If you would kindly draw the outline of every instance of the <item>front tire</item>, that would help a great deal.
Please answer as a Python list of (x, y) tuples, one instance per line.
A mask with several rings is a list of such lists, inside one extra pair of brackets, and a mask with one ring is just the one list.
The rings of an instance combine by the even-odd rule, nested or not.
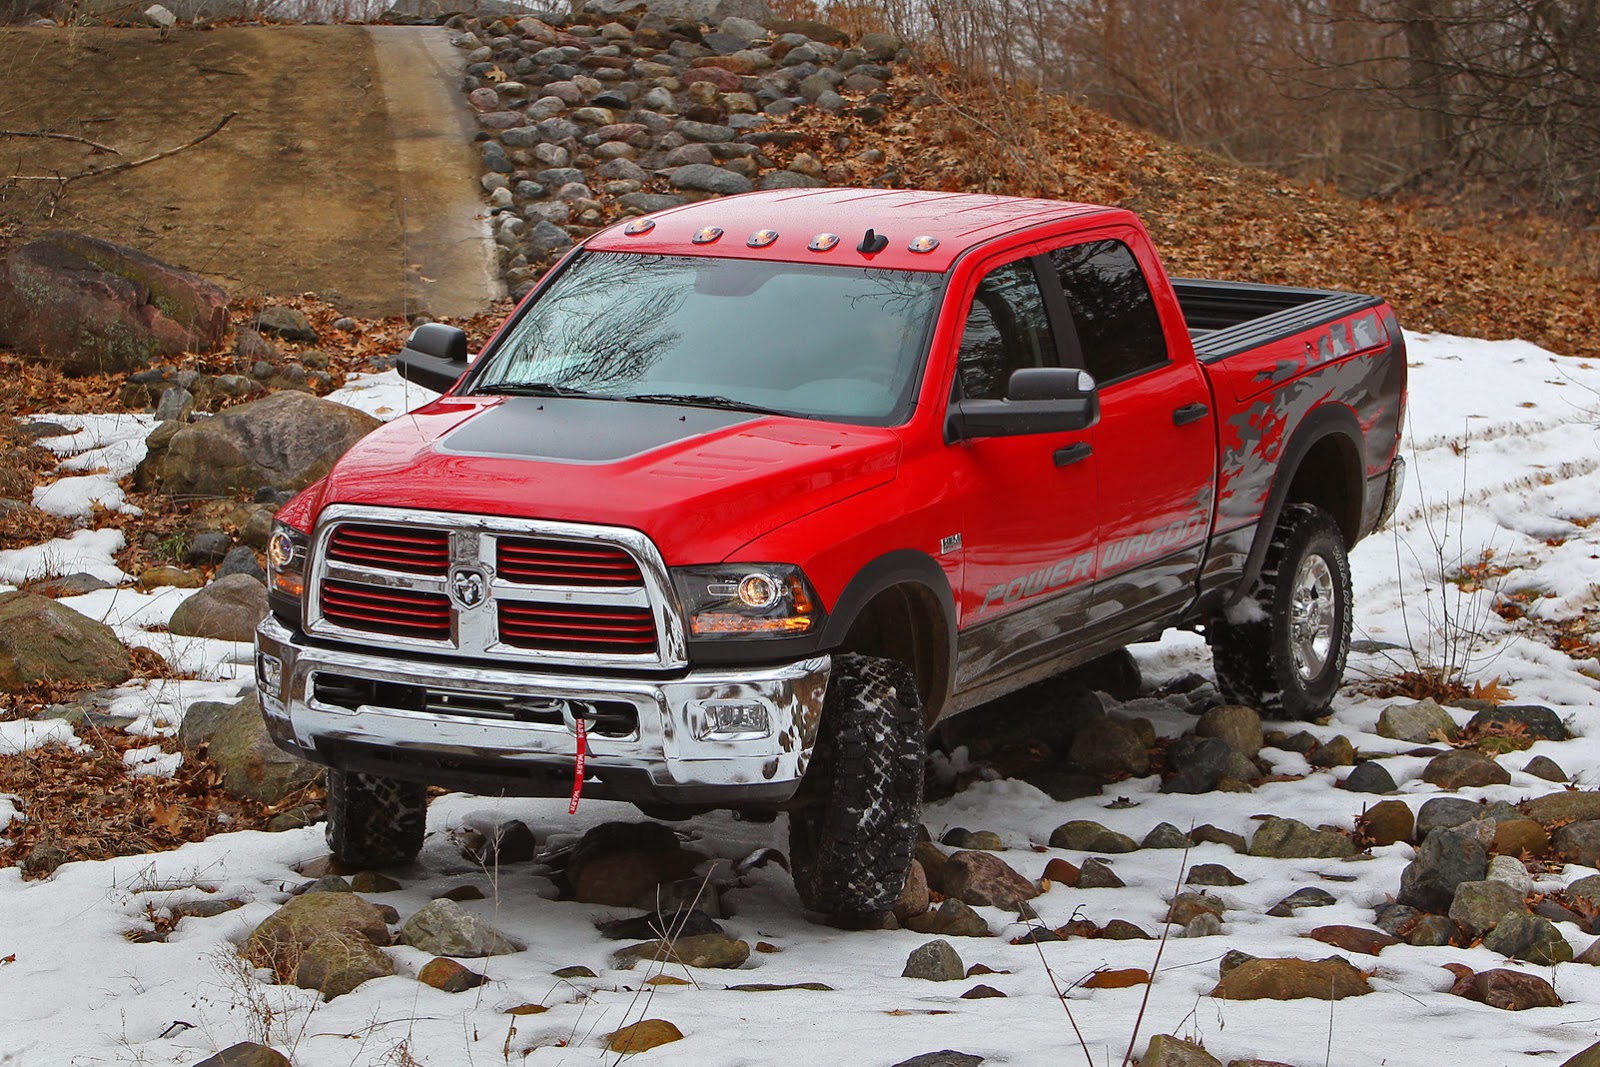
[(327, 840), (336, 861), (349, 867), (365, 869), (399, 865), (412, 861), (421, 849), (425, 832), (427, 800), (426, 786), (378, 776), (330, 769), (327, 775)]
[(1331, 515), (1309, 504), (1286, 504), (1274, 530), (1260, 574), (1245, 601), (1228, 612), (1239, 622), (1220, 617), (1209, 630), (1219, 690), (1227, 701), (1252, 706), (1269, 718), (1308, 720), (1324, 716), (1343, 679), (1352, 626), (1350, 569), (1342, 534)]
[(806, 803), (789, 813), (789, 834), (793, 877), (802, 903), (842, 927), (867, 927), (882, 922), (902, 890), (913, 853), (922, 799), (926, 743), (919, 696), (910, 672), (896, 661), (852, 654), (835, 655), (818, 735), (802, 788)]

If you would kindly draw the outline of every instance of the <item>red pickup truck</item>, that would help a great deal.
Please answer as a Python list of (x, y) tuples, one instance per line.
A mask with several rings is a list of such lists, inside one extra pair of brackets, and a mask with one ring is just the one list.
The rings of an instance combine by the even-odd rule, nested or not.
[(402, 375), (446, 394), (370, 435), (280, 512), (270, 548), (270, 614), (259, 627), (257, 673), (263, 713), (278, 745), (329, 767), (329, 840), (341, 860), (369, 865), (408, 860), (421, 846), (428, 783), (492, 794), (611, 797), (666, 818), (722, 807), (760, 818), (787, 812), (795, 881), (803, 904), (841, 923), (870, 922), (892, 905), (910, 864), (921, 801), (926, 731), (944, 718), (1174, 627), (1204, 628), (1224, 695), (1285, 718), (1319, 715), (1340, 685), (1351, 626), (1348, 549), (1388, 516), (1404, 469), (1397, 455), (1407, 374), (1401, 331), (1382, 299), (1305, 289), (1169, 279), (1137, 217), (1112, 207), (977, 195), (837, 189), (758, 193), (677, 207), (601, 230), (552, 269), (473, 361), (461, 332), (435, 323), (417, 328), (399, 362)]

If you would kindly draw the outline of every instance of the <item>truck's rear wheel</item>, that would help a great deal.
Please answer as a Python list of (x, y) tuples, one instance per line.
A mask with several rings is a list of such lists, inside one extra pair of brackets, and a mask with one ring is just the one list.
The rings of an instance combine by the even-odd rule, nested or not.
[(909, 670), (893, 660), (846, 654), (834, 657), (818, 738), (802, 787), (807, 803), (790, 812), (790, 846), (793, 876), (802, 902), (839, 926), (872, 926), (888, 914), (902, 889), (913, 852), (922, 797), (925, 750), (921, 703)]
[(415, 858), (421, 848), (425, 832), (427, 797), (425, 785), (354, 772), (330, 770), (327, 776), (327, 840), (335, 859), (345, 865), (362, 868), (383, 867), (406, 863)]
[(1219, 689), (1228, 701), (1250, 705), (1269, 717), (1296, 720), (1313, 719), (1325, 714), (1342, 681), (1351, 633), (1351, 582), (1349, 565), (1341, 531), (1329, 513), (1310, 504), (1287, 504), (1272, 534), (1261, 573), (1241, 609), (1230, 611), (1238, 621), (1218, 619), (1209, 632)]

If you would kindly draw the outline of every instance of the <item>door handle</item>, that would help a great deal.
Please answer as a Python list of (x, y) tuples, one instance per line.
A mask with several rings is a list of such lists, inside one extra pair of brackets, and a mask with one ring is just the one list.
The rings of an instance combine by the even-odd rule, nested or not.
[(1173, 422), (1175, 426), (1182, 426), (1203, 419), (1210, 411), (1205, 403), (1196, 402), (1176, 408), (1173, 413)]
[(1055, 466), (1060, 467), (1065, 467), (1088, 457), (1092, 452), (1092, 447), (1088, 443), (1080, 442), (1056, 450), (1053, 455)]

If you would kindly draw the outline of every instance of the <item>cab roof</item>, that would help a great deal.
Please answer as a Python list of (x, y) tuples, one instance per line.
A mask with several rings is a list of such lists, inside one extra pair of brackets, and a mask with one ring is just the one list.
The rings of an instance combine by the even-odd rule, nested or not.
[[(943, 272), (963, 253), (994, 238), (1026, 228), (1076, 217), (1127, 214), (1119, 209), (1070, 202), (976, 194), (899, 190), (826, 188), (759, 192), (701, 201), (652, 213), (608, 227), (587, 240), (585, 247), (592, 250), (723, 257), (770, 261), (831, 263), (848, 266)], [(889, 241), (879, 253), (864, 253), (859, 249), (869, 228)], [(837, 236), (837, 243), (826, 250), (811, 250), (812, 241), (824, 233)], [(749, 243), (760, 230), (777, 233), (768, 243), (756, 248)], [(933, 238), (937, 243), (928, 251), (911, 251), (916, 238)]]

